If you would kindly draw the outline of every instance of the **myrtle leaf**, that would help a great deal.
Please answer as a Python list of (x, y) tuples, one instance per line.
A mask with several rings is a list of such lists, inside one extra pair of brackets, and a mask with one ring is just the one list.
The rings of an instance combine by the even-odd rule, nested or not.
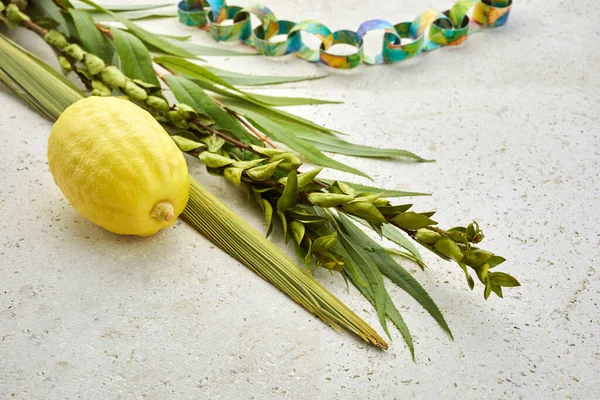
[(277, 203), (277, 210), (284, 211), (292, 207), (297, 203), (298, 193), (298, 178), (295, 169), (289, 173), (288, 178), (286, 182), (284, 190), (280, 198)]
[(272, 221), (273, 212), (273, 208), (269, 201), (265, 199), (263, 199), (263, 206), (265, 218), (267, 225), (267, 231), (266, 236), (268, 237), (272, 231), (273, 226)]
[(288, 227), (287, 220), (283, 212), (279, 210), (276, 211), (276, 212), (280, 219), (282, 223), (283, 232), (284, 242), (287, 243), (288, 239), (287, 233), (288, 229)]
[(313, 253), (324, 252), (330, 249), (337, 240), (337, 232), (333, 232), (331, 235), (325, 236), (321, 236), (314, 240), (312, 247)]
[(290, 229), (293, 237), (295, 241), (299, 246), (305, 234), (305, 226), (301, 222), (294, 220), (290, 222)]
[(308, 199), (313, 205), (326, 208), (329, 207), (334, 207), (348, 203), (354, 199), (352, 196), (341, 194), (326, 193), (322, 193), (318, 192), (309, 194)]
[(177, 145), (181, 151), (185, 152), (193, 150), (200, 148), (207, 147), (202, 143), (198, 142), (195, 137), (191, 134), (187, 135), (186, 136), (184, 132), (180, 133), (179, 132), (176, 134), (171, 136), (171, 138)]
[(224, 169), (224, 177), (231, 182), (237, 186), (241, 186), (241, 180), (244, 169), (243, 168), (229, 167)]
[(312, 182), (321, 171), (322, 171), (323, 167), (319, 167), (312, 170), (303, 173), (298, 176), (298, 187), (300, 188), (305, 186)]
[(246, 171), (247, 175), (252, 179), (256, 181), (264, 181), (270, 178), (275, 172), (278, 165), (280, 161), (269, 163), (265, 165), (252, 168)]
[(363, 219), (370, 222), (386, 222), (385, 218), (377, 208), (371, 204), (367, 202), (354, 201), (343, 206), (343, 211), (345, 212)]
[(501, 272), (491, 272), (488, 276), (491, 282), (494, 286), (511, 287), (516, 287), (521, 286), (517, 279), (508, 274)]
[(199, 158), (207, 167), (214, 168), (220, 168), (231, 164), (236, 160), (206, 151), (199, 154)]
[(411, 230), (415, 230), (429, 226), (438, 224), (423, 214), (412, 212), (407, 212), (396, 216), (391, 220), (394, 224), (404, 229)]

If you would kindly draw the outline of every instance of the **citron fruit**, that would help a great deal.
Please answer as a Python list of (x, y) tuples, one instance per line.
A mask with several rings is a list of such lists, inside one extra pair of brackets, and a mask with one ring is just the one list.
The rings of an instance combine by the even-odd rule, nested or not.
[(72, 206), (84, 217), (113, 233), (147, 236), (171, 225), (187, 205), (189, 190), (189, 180), (187, 167), (184, 157), (167, 133), (149, 113), (129, 101), (112, 97), (87, 97), (69, 106), (53, 125), (48, 144), (48, 163), (55, 182)]

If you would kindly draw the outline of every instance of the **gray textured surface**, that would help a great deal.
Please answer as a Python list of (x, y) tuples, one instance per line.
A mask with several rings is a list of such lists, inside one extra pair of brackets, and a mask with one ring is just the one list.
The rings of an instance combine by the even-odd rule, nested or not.
[[(0, 92), (0, 325), (0, 398), (87, 398), (91, 399), (178, 398), (288, 398), (351, 399), (356, 398), (569, 399), (599, 398), (600, 347), (598, 313), (599, 210), (599, 80), (597, 70), (600, 51), (595, 2), (516, 1), (508, 26), (473, 37), (459, 48), (444, 49), (404, 64), (333, 73), (327, 80), (290, 85), (264, 92), (341, 99), (345, 105), (297, 108), (295, 112), (347, 133), (358, 143), (411, 149), (438, 162), (424, 165), (368, 160), (350, 160), (373, 176), (378, 185), (434, 192), (433, 197), (415, 200), (417, 209), (435, 208), (445, 226), (479, 220), (487, 234), (486, 246), (509, 258), (505, 269), (519, 278), (524, 287), (506, 291), (506, 298), (483, 301), (480, 288), (470, 293), (458, 268), (426, 254), (432, 273), (414, 272), (445, 314), (456, 338), (453, 343), (415, 303), (389, 285), (415, 337), (417, 361), (413, 363), (397, 331), (389, 352), (380, 352), (329, 328), (183, 224), (143, 240), (112, 235), (83, 220), (68, 205), (52, 182), (45, 159), (46, 139), (51, 125), (6, 92)], [(388, 16), (395, 22), (411, 18), (425, 7), (418, 1), (381, 2), (375, 10), (358, 10), (365, 2), (345, 0), (327, 5), (282, 0), (269, 3), (281, 18), (316, 18), (336, 29), (356, 26), (366, 18)], [(318, 73), (326, 69), (293, 59), (276, 61), (255, 57), (210, 60), (217, 66), (251, 72)], [(195, 162), (191, 171), (257, 227), (263, 228), (260, 217), (232, 187), (206, 175)], [(378, 329), (376, 315), (354, 289), (347, 293), (342, 280), (319, 274), (329, 288)], [(144, 23), (155, 30), (173, 34), (191, 33), (173, 21)], [(37, 40), (19, 35), (36, 53), (45, 49)], [(208, 44), (212, 41), (202, 32), (194, 32), (194, 40)], [(449, 1), (431, 0), (431, 6), (448, 7)]]

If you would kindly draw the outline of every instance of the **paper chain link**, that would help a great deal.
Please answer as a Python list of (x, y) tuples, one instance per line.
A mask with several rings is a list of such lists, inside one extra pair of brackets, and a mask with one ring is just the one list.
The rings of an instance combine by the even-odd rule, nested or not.
[[(485, 27), (497, 27), (506, 23), (513, 0), (458, 0), (451, 9), (441, 12), (434, 9), (428, 9), (411, 22), (404, 22), (394, 25), (384, 20), (376, 19), (367, 21), (360, 25), (357, 31), (341, 30), (333, 32), (323, 24), (313, 20), (307, 20), (296, 23), (285, 20), (278, 20), (270, 9), (263, 5), (257, 4), (246, 7), (228, 6), (224, 0), (190, 0), (178, 3), (178, 13), (180, 22), (189, 26), (199, 27), (208, 30), (216, 41), (228, 41), (239, 40), (267, 56), (281, 56), (293, 53), (299, 57), (312, 62), (320, 62), (334, 68), (348, 69), (356, 67), (363, 62), (371, 65), (397, 62), (411, 58), (424, 51), (430, 51), (445, 46), (454, 46), (463, 43), (469, 35)], [(363, 49), (363, 37), (372, 30), (384, 30), (381, 51), (375, 55), (365, 55)], [(355, 47), (356, 51), (349, 55), (336, 55), (331, 52), (331, 47), (337, 44), (347, 44)], [(318, 49), (311, 48), (302, 42), (301, 31), (320, 38), (321, 44)], [(258, 18), (262, 24), (252, 29), (250, 14)], [(277, 35), (285, 35), (286, 39), (282, 41), (271, 40)], [(471, 18), (467, 15), (472, 9)]]

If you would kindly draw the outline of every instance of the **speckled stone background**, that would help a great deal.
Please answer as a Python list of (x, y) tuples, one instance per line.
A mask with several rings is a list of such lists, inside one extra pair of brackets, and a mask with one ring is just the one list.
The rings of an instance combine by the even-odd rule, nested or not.
[[(438, 161), (427, 165), (335, 157), (366, 170), (380, 186), (433, 192), (433, 197), (414, 199), (417, 210), (436, 209), (444, 227), (479, 220), (487, 235), (485, 246), (509, 258), (503, 268), (520, 279), (523, 287), (506, 291), (506, 298), (483, 301), (481, 286), (470, 292), (458, 267), (425, 253), (431, 272), (411, 270), (443, 310), (457, 340), (451, 341), (425, 312), (397, 288), (387, 285), (414, 334), (417, 362), (413, 362), (397, 330), (387, 353), (371, 348), (352, 337), (329, 328), (182, 223), (146, 239), (114, 236), (82, 219), (70, 208), (53, 182), (46, 163), (46, 142), (51, 124), (7, 92), (0, 95), (0, 398), (33, 399), (407, 399), (599, 399), (600, 325), (598, 320), (599, 194), (600, 44), (596, 1), (516, 0), (508, 26), (471, 37), (463, 46), (437, 51), (406, 63), (345, 72), (331, 71), (328, 79), (260, 90), (271, 94), (312, 96), (343, 100), (343, 105), (294, 108), (294, 112), (349, 134), (353, 141), (370, 145), (406, 148)], [(387, 17), (394, 22), (411, 19), (427, 6), (416, 0), (382, 1), (369, 10), (364, 1), (346, 0), (327, 3), (280, 0), (267, 2), (281, 19), (314, 18), (335, 29), (354, 28), (366, 18)], [(234, 58), (211, 58), (212, 65), (251, 73), (312, 74), (328, 72), (325, 68), (294, 59)], [(259, 229), (265, 229), (260, 216), (233, 187), (207, 175), (197, 161), (189, 160), (192, 173)], [(381, 332), (375, 313), (353, 287), (348, 294), (341, 278), (318, 273), (329, 288)], [(193, 34), (197, 43), (214, 44), (206, 34), (180, 26), (174, 19), (142, 23), (155, 31), (172, 34)], [(53, 56), (38, 39), (22, 32), (13, 36), (49, 61)], [(446, 9), (450, 0), (430, 0), (427, 5)]]

